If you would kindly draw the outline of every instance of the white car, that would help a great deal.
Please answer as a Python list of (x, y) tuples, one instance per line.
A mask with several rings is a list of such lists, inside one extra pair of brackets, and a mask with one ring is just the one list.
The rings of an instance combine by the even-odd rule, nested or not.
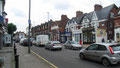
[(73, 49), (81, 49), (82, 47), (83, 46), (78, 43), (74, 41), (66, 41), (66, 43), (64, 45), (65, 48), (68, 49), (66, 48)]
[(45, 49), (49, 49), (52, 50), (57, 49), (62, 50), (62, 47), (60, 42), (58, 41), (52, 41), (48, 42), (45, 46)]

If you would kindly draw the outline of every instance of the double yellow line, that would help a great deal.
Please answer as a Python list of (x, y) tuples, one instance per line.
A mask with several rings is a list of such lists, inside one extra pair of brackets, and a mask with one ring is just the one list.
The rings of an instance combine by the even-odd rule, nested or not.
[(36, 56), (40, 58), (52, 66), (52, 67), (57, 68), (58, 68), (58, 67), (48, 61), (44, 58), (33, 51), (31, 50), (32, 53), (36, 55)]

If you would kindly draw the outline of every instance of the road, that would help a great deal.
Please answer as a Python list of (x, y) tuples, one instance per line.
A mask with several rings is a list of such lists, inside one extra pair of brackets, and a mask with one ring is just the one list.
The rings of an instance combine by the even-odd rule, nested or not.
[(50, 62), (55, 65), (59, 68), (120, 68), (120, 64), (114, 65), (113, 65), (110, 67), (104, 67), (101, 63), (89, 60), (81, 60), (79, 57), (79, 50), (74, 50), (64, 49), (64, 47), (62, 51), (53, 51), (47, 50), (43, 47), (37, 47), (33, 45), (31, 48), (31, 50), (38, 54)]

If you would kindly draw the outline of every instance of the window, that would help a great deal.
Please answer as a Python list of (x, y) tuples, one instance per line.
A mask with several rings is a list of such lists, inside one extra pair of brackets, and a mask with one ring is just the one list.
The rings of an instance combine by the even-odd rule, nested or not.
[(114, 18), (114, 13), (111, 12), (110, 17), (113, 18)]
[(118, 45), (113, 45), (111, 46), (114, 52), (115, 51), (120, 51), (120, 44), (116, 44)]
[(73, 25), (75, 22), (76, 21), (73, 21)]
[(93, 44), (89, 46), (86, 50), (97, 50), (98, 49), (98, 45), (97, 44)]
[(103, 51), (107, 50), (107, 48), (103, 45), (99, 45), (98, 48), (98, 50)]
[(119, 38), (119, 33), (116, 33), (117, 38)]
[(102, 23), (102, 26), (104, 26), (104, 23)]
[(110, 24), (111, 29), (113, 25), (111, 21)]

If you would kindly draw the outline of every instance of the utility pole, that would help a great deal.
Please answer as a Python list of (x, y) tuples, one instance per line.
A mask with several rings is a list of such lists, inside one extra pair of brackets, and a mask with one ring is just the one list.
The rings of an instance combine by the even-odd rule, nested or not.
[(28, 25), (29, 23), (28, 32), (28, 44), (29, 42), (28, 49), (28, 53), (30, 53), (30, 34), (31, 22), (31, 18), (30, 20), (31, 16), (31, 0), (29, 0), (29, 14)]
[(48, 23), (49, 21), (49, 12), (47, 12), (48, 16)]

